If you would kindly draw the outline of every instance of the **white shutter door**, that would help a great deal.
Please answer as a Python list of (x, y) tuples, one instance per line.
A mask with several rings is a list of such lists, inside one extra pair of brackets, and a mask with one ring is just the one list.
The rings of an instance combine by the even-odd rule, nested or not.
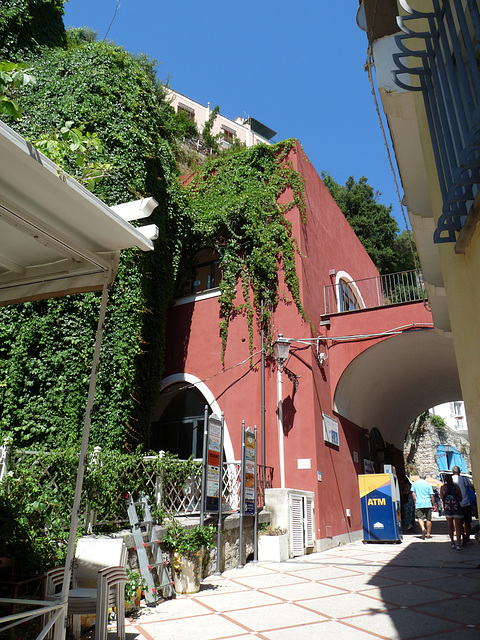
[(291, 554), (293, 557), (302, 555), (304, 554), (303, 533), (303, 501), (302, 496), (292, 494), (290, 497), (290, 515), (291, 527), (290, 525), (291, 538), (290, 542), (291, 548)]
[(305, 521), (306, 533), (305, 537), (306, 541), (306, 547), (313, 547), (315, 543), (315, 528), (314, 505), (314, 500), (309, 497), (305, 497)]

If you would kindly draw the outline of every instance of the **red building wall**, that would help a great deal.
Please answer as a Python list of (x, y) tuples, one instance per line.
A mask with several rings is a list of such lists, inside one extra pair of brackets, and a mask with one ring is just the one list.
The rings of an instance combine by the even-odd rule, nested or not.
[[(288, 158), (305, 180), (306, 223), (296, 209), (287, 214), (301, 253), (296, 257), (302, 302), (313, 326), (302, 320), (280, 275), (281, 294), (273, 319), (275, 332), (293, 340), (283, 376), (284, 441), (286, 488), (315, 491), (316, 539), (349, 534), (362, 528), (357, 475), (363, 472), (361, 452), (361, 428), (339, 417), (339, 447), (324, 443), (322, 412), (334, 418), (333, 401), (336, 384), (342, 372), (359, 350), (358, 344), (347, 344), (329, 351), (328, 366), (321, 367), (316, 356), (316, 347), (297, 341), (325, 335), (327, 330), (319, 325), (324, 303), (324, 286), (332, 284), (330, 270), (345, 271), (355, 280), (377, 276), (377, 270), (301, 148), (297, 145)], [(242, 420), (249, 427), (257, 426), (260, 440), (261, 406), (260, 333), (255, 331), (253, 368), (249, 360), (247, 319), (240, 314), (231, 320), (224, 366), (221, 361), (221, 341), (219, 333), (219, 307), (217, 297), (207, 299), (176, 306), (169, 311), (167, 334), (166, 377), (186, 373), (205, 383), (223, 413), (236, 460), (240, 459)], [(280, 487), (277, 411), (276, 362), (269, 360), (265, 372), (265, 464), (275, 467), (274, 486)], [(366, 320), (370, 333), (390, 323), (408, 323), (409, 311), (396, 309), (384, 316), (384, 309), (371, 312)], [(334, 330), (356, 333), (365, 329), (356, 325), (355, 313), (339, 316)], [(302, 466), (310, 460), (310, 469), (298, 469)], [(241, 304), (241, 287), (235, 304)], [(286, 193), (281, 200), (290, 201), (290, 194)], [(349, 508), (352, 516), (344, 515)], [(320, 350), (328, 350), (324, 343)]]

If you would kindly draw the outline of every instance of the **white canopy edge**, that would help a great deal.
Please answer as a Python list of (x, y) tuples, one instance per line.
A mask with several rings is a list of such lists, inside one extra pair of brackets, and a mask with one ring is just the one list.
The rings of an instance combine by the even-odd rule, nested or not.
[[(8, 126), (0, 121), (0, 306), (39, 299), (102, 289), (106, 279), (111, 283), (116, 275), (120, 250), (135, 247), (143, 251), (153, 250), (152, 240), (139, 228), (134, 227), (113, 209), (109, 207), (61, 169)], [(145, 218), (158, 205), (152, 197), (119, 206), (125, 210), (142, 210)]]

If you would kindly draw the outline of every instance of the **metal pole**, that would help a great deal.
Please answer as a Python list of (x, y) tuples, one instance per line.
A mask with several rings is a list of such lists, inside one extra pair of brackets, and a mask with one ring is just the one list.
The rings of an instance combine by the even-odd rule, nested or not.
[(278, 419), (278, 435), (279, 457), (281, 488), (285, 488), (285, 473), (284, 450), (283, 418), (282, 391), (282, 376), (280, 358), (277, 361), (277, 397), (278, 411), (277, 415)]
[(87, 461), (87, 451), (93, 406), (101, 347), (108, 296), (110, 286), (105, 279), (102, 294), (95, 344), (84, 422), (74, 497), (65, 565), (65, 569), (61, 593), (60, 601), (64, 611), (65, 625), (56, 625), (55, 640), (63, 640), (66, 634), (68, 601), (68, 593), (70, 586), (71, 573), (74, 553), (84, 474)]
[(240, 506), (239, 539), (239, 560), (236, 568), (243, 568), (243, 529), (244, 513), (245, 491), (245, 422), (243, 419), (242, 424), (242, 441), (241, 464), (241, 487)]
[(217, 538), (217, 547), (216, 570), (215, 575), (221, 575), (221, 546), (222, 524), (222, 509), (223, 487), (223, 466), (224, 456), (223, 452), (224, 436), (224, 411), (221, 414), (221, 424), (220, 447), (220, 460), (219, 483), (219, 500), (218, 515)]
[(263, 316), (264, 304), (263, 297), (261, 303), (261, 456), (262, 474), (263, 496), (265, 495), (266, 482), (265, 471), (265, 396), (265, 337)]
[(254, 513), (254, 528), (253, 535), (254, 553), (254, 557), (253, 561), (256, 562), (258, 561), (258, 529), (257, 531), (258, 523), (258, 488), (257, 465), (257, 427), (255, 424), (254, 430), (255, 442), (254, 465), (254, 494), (255, 498)]
[(205, 405), (204, 416), (204, 430), (203, 449), (202, 472), (201, 487), (200, 510), (200, 525), (203, 526), (204, 524), (204, 519), (206, 492), (207, 457), (208, 437), (208, 405)]

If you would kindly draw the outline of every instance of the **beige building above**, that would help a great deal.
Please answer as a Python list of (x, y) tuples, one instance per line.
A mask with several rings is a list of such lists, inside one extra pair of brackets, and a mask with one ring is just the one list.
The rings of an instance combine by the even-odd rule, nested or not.
[[(277, 133), (254, 118), (250, 117), (245, 118), (241, 117), (232, 120), (219, 113), (218, 113), (211, 132), (213, 136), (222, 135), (220, 144), (227, 147), (236, 140), (244, 144), (248, 147), (253, 146), (259, 143), (270, 144), (272, 139)], [(170, 103), (177, 113), (181, 111), (195, 123), (200, 135), (212, 111), (210, 103), (205, 106), (171, 89), (167, 89), (167, 93)]]

